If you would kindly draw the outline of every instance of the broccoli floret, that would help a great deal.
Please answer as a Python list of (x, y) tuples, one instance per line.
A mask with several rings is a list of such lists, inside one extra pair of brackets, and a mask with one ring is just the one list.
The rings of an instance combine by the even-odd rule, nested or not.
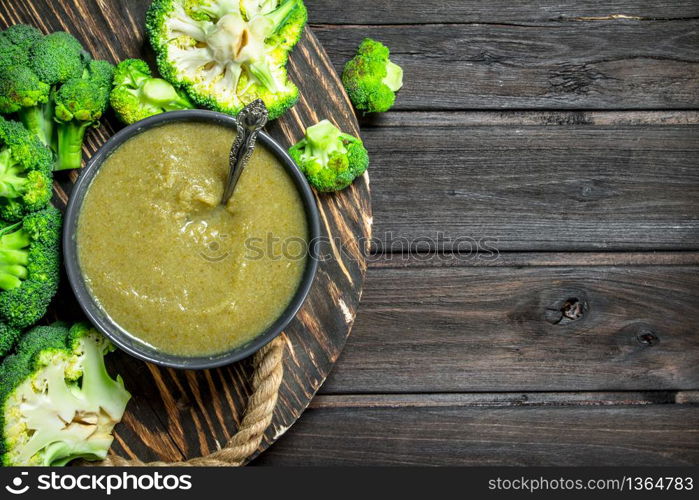
[(82, 159), (82, 147), (85, 133), (88, 128), (98, 126), (100, 119), (108, 107), (109, 97), (114, 74), (114, 67), (106, 61), (93, 61), (88, 66), (81, 77), (72, 79), (63, 84), (55, 96), (55, 117), (57, 124), (57, 157), (55, 170), (73, 169), (81, 167)]
[(21, 221), (15, 224), (0, 222), (0, 320), (13, 327), (24, 328), (36, 323), (45, 313), (50, 302), (57, 291), (60, 273), (60, 246), (62, 215), (55, 207), (50, 207), (28, 215)]
[(128, 59), (120, 63), (117, 67), (114, 79), (114, 88), (111, 93), (110, 103), (120, 120), (127, 124), (131, 124), (154, 115), (170, 111), (195, 108), (193, 104), (185, 94), (177, 90), (168, 81), (153, 76), (148, 64), (144, 61), (139, 59)]
[(19, 338), (21, 334), (21, 330), (17, 328), (8, 325), (0, 321), (0, 358), (2, 358), (8, 354), (14, 346)]
[(395, 93), (403, 87), (403, 69), (389, 60), (390, 53), (388, 48), (380, 42), (367, 38), (362, 41), (358, 49), (357, 55), (346, 64), (342, 76), (342, 82), (352, 102), (357, 109), (366, 112), (386, 112), (395, 104)]
[(32, 26), (22, 25), (14, 25), (0, 33), (0, 70), (16, 65), (25, 66), (29, 65), (29, 55), (28, 51), (31, 46), (42, 38), (41, 32)]
[(308, 128), (303, 139), (291, 148), (289, 152), (292, 157), (306, 176), (310, 184), (319, 191), (324, 192), (338, 191), (347, 187), (359, 176), (365, 172), (369, 164), (368, 153), (361, 140), (348, 134), (344, 134), (328, 120), (324, 120)]
[(7, 121), (0, 116), (0, 216), (8, 221), (18, 220), (26, 214), (44, 208), (52, 197), (52, 156), (50, 151), (34, 136), (27, 131), (20, 123)]
[(259, 98), (263, 100), (269, 111), (270, 120), (279, 117), (298, 100), (298, 88), (288, 79), (286, 67), (289, 53), (299, 40), (307, 19), (307, 13), (303, 0), (154, 0), (147, 16), (147, 30), (158, 59), (158, 64), (161, 74), (172, 83), (184, 89), (195, 103), (225, 113), (236, 114), (246, 105)]
[(88, 325), (80, 323), (70, 328), (60, 322), (49, 326), (35, 327), (21, 338), (16, 353), (6, 357), (0, 366), (0, 462), (7, 466), (62, 466), (75, 459), (99, 460), (105, 457), (113, 440), (112, 432), (115, 425), (121, 420), (130, 397), (120, 376), (113, 379), (106, 370), (104, 356), (114, 349), (111, 343)]
[(37, 76), (44, 82), (50, 85), (54, 85), (65, 82), (73, 78), (79, 78), (82, 74), (86, 63), (90, 58), (78, 40), (66, 32), (55, 32), (44, 37), (29, 47), (30, 63)]

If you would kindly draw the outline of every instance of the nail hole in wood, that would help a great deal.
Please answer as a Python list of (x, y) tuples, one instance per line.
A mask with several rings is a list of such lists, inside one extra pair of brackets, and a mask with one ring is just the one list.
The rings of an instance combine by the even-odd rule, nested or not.
[(638, 342), (642, 345), (650, 347), (658, 344), (660, 340), (656, 334), (652, 330), (643, 329), (637, 334), (636, 338)]
[(575, 297), (564, 300), (561, 305), (547, 308), (545, 312), (545, 317), (546, 321), (552, 324), (566, 324), (580, 319), (584, 316), (588, 309), (587, 303)]

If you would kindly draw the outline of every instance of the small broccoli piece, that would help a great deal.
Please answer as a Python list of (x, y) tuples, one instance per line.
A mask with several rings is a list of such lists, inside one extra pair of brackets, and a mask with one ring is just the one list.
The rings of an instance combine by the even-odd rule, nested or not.
[(184, 93), (177, 91), (168, 81), (158, 78), (154, 78), (148, 65), (145, 61), (138, 59), (128, 59), (120, 63), (117, 67), (114, 79), (114, 88), (111, 93), (110, 102), (112, 107), (121, 121), (127, 124), (131, 124), (151, 116), (170, 111), (186, 109), (193, 109), (194, 105)]
[(21, 337), (16, 353), (5, 358), (0, 366), (0, 463), (6, 466), (62, 466), (75, 459), (99, 460), (105, 458), (113, 440), (112, 429), (121, 420), (130, 397), (121, 377), (112, 378), (105, 367), (104, 356), (114, 349), (111, 343), (88, 325), (80, 323), (70, 328), (60, 322), (49, 326), (36, 327)]
[(13, 224), (0, 222), (0, 320), (13, 327), (24, 328), (36, 323), (45, 313), (50, 302), (57, 291), (60, 273), (60, 246), (62, 217), (60, 211), (50, 205), (48, 208), (27, 215), (22, 221)]
[(55, 95), (55, 115), (57, 124), (57, 161), (54, 169), (59, 170), (80, 168), (82, 161), (82, 147), (85, 133), (89, 127), (99, 126), (99, 120), (107, 109), (114, 73), (114, 66), (105, 61), (91, 61), (81, 77), (72, 79), (63, 84)]
[(324, 120), (308, 128), (303, 139), (291, 148), (289, 152), (292, 157), (306, 176), (310, 184), (320, 192), (329, 192), (341, 190), (349, 186), (356, 178), (364, 173), (368, 167), (369, 161), (368, 153), (361, 140), (348, 134), (344, 134), (328, 120)]
[(288, 78), (286, 67), (289, 53), (300, 39), (307, 20), (307, 13), (303, 0), (154, 0), (147, 16), (147, 30), (158, 59), (159, 70), (167, 80), (186, 91), (193, 101), (202, 106), (226, 113), (236, 114), (246, 105), (257, 99), (262, 99), (269, 111), (269, 118), (274, 120), (295, 104), (298, 98), (298, 89)]
[(34, 136), (27, 131), (20, 123), (7, 121), (0, 116), (0, 217), (10, 221), (18, 220), (26, 214), (44, 208), (49, 202), (52, 195), (52, 156), (50, 151)]
[(380, 42), (367, 38), (362, 41), (358, 49), (357, 55), (346, 64), (342, 76), (342, 82), (352, 102), (357, 109), (366, 112), (386, 112), (394, 105), (396, 94), (403, 86), (403, 69), (389, 60), (390, 53), (388, 48)]
[(8, 354), (12, 349), (21, 335), (21, 330), (17, 328), (8, 325), (4, 323), (0, 322), (0, 358), (2, 358)]

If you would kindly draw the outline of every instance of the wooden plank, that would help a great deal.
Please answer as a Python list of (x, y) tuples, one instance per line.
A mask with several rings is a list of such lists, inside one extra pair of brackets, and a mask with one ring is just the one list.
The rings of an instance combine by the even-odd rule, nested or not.
[(395, 110), (517, 109), (676, 109), (699, 107), (699, 44), (695, 42), (699, 19), (672, 21), (637, 21), (582, 23), (552, 23), (533, 26), (489, 25), (320, 26), (315, 30), (339, 72), (365, 36), (381, 40), (391, 48), (393, 60), (405, 69), (405, 85), (396, 102)]
[(641, 19), (685, 19), (699, 16), (699, 5), (694, 0), (608, 0), (602, 3), (598, 0), (546, 0), (534, 2), (519, 2), (508, 0), (472, 1), (454, 0), (444, 0), (432, 2), (421, 0), (377, 0), (370, 2), (363, 0), (325, 0), (321, 1), (307, 1), (311, 22), (331, 24), (369, 24), (460, 23), (526, 23), (548, 21), (577, 21)]
[(442, 124), (424, 128), (416, 126), (364, 128), (363, 137), (371, 155), (371, 167), (374, 189), (374, 250), (379, 251), (399, 251), (417, 243), (420, 250), (466, 248), (476, 240), (501, 251), (638, 250), (661, 249), (699, 249), (699, 125), (651, 126), (602, 125), (598, 126), (468, 126), (469, 114), (441, 114)]
[(499, 266), (474, 266), (468, 261), (442, 266), (438, 255), (426, 260), (414, 254), (406, 264), (370, 264), (362, 305), (346, 349), (321, 391), (327, 394), (354, 393), (514, 391), (687, 390), (699, 389), (699, 331), (695, 325), (699, 312), (699, 268), (695, 265), (595, 265), (594, 259), (584, 266), (570, 254), (567, 266), (563, 256), (556, 262), (537, 267), (518, 258)]
[(551, 126), (584, 125), (609, 126), (670, 125), (699, 125), (699, 111), (685, 110), (659, 110), (657, 111), (469, 111), (461, 112), (441, 111), (390, 111), (385, 113), (360, 116), (360, 124), (363, 128), (392, 127), (456, 127), (485, 126), (533, 126), (542, 125)]
[(392, 396), (368, 396), (364, 402), (342, 396), (325, 397), (309, 409), (290, 432), (254, 463), (260, 465), (508, 465), (572, 466), (587, 465), (606, 466), (623, 465), (691, 465), (699, 462), (699, 404), (618, 405), (621, 395), (614, 396), (611, 405), (597, 404), (578, 406), (550, 404), (484, 405), (464, 404), (464, 396), (458, 395), (417, 395), (395, 401)]

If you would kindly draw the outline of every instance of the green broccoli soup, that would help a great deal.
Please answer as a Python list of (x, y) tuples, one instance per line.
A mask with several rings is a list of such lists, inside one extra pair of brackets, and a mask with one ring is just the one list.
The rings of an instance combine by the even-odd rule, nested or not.
[(282, 314), (298, 288), (306, 263), (307, 221), (302, 199), (291, 178), (277, 159), (259, 143), (237, 186), (234, 196), (226, 208), (220, 204), (228, 169), (228, 156), (236, 132), (214, 124), (191, 123), (164, 125), (136, 136), (119, 147), (103, 164), (88, 190), (79, 216), (77, 235), (79, 262), (91, 293), (106, 313), (126, 331), (163, 352), (190, 357), (218, 354), (244, 344), (260, 334)]

